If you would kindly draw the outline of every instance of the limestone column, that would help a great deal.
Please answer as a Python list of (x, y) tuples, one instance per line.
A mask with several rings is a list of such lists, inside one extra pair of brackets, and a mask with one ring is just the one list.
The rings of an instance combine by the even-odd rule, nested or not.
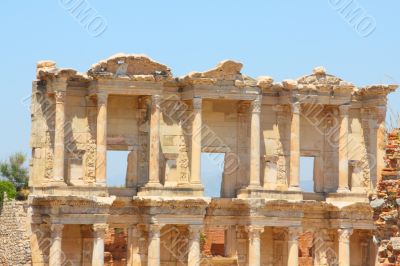
[(64, 178), (65, 152), (65, 109), (66, 91), (59, 90), (55, 92), (55, 102), (56, 106), (55, 115), (55, 125), (54, 148), (54, 155), (53, 176), (53, 181), (56, 182), (64, 183)]
[(289, 227), (288, 230), (288, 265), (294, 266), (298, 266), (299, 264), (299, 251), (298, 253), (299, 246), (298, 241), (299, 235), (302, 231), (301, 227)]
[(338, 150), (339, 156), (339, 177), (338, 192), (349, 192), (349, 171), (348, 148), (348, 134), (349, 120), (348, 118), (349, 106), (350, 105), (346, 104), (339, 107), (340, 114), (340, 121), (339, 138), (338, 142), (339, 142)]
[(97, 141), (96, 146), (97, 144), (96, 167), (96, 184), (99, 186), (106, 186), (106, 172), (107, 150), (107, 108), (108, 96), (106, 92), (101, 92), (97, 94), (98, 115), (97, 113)]
[(251, 226), (248, 228), (249, 244), (249, 265), (256, 266), (260, 266), (261, 264), (261, 245), (260, 240), (261, 234), (264, 230), (264, 228), (262, 227)]
[(161, 260), (160, 253), (160, 234), (162, 226), (163, 225), (157, 224), (151, 224), (149, 229), (148, 250), (148, 266), (160, 266), (160, 258)]
[(161, 97), (160, 95), (153, 95), (151, 103), (151, 115), (150, 119), (149, 140), (149, 177), (148, 186), (161, 186), (160, 181), (160, 119), (161, 113), (160, 109)]
[(94, 224), (93, 227), (93, 238), (94, 236), (93, 243), (92, 266), (103, 266), (104, 264), (104, 240), (105, 232), (109, 225), (105, 224)]
[(385, 155), (386, 135), (386, 127), (385, 123), (386, 113), (386, 107), (384, 106), (380, 106), (376, 107), (376, 115), (375, 113), (376, 119), (376, 154), (376, 173), (375, 175), (377, 178), (376, 182), (373, 183), (373, 188), (375, 188), (376, 184), (380, 182), (380, 178), (382, 173), (383, 168), (385, 167), (385, 163), (384, 159)]
[(289, 186), (289, 190), (296, 191), (300, 191), (299, 183), (300, 175), (300, 102), (296, 102), (291, 105), (292, 116), (291, 123), (290, 146), (290, 171)]
[(260, 188), (260, 158), (261, 160), (260, 153), (260, 124), (261, 102), (261, 96), (257, 96), (257, 98), (251, 102), (251, 108), (250, 106), (251, 116), (251, 124), (250, 155), (250, 183), (249, 188)]
[(191, 160), (191, 181), (190, 179), (191, 184), (201, 185), (201, 157), (202, 127), (202, 99), (196, 96), (193, 100), (193, 114), (192, 133), (192, 137)]
[(129, 188), (133, 188), (137, 186), (138, 182), (138, 173), (137, 168), (138, 156), (137, 154), (138, 152), (136, 147), (135, 147), (129, 152), (127, 160), (126, 183), (126, 187)]
[(128, 246), (127, 251), (127, 265), (130, 266), (140, 266), (142, 265), (139, 250), (139, 245), (140, 233), (137, 225), (130, 225), (128, 229), (128, 233), (127, 246)]
[(202, 225), (189, 225), (189, 240), (188, 247), (189, 245), (188, 262), (188, 266), (199, 266), (201, 261), (200, 240), (200, 234), (202, 229)]
[(52, 224), (50, 230), (51, 228), (51, 242), (49, 258), (49, 265), (51, 266), (55, 266), (62, 265), (63, 260), (62, 251), (62, 244), (61, 246), (62, 240), (62, 233), (64, 225), (62, 224)]
[(237, 241), (236, 236), (237, 230), (236, 225), (230, 225), (226, 227), (225, 232), (225, 246), (224, 244), (225, 252), (225, 256), (228, 257), (235, 257), (237, 254), (237, 246), (236, 248)]
[(350, 266), (350, 237), (353, 231), (351, 228), (343, 228), (345, 229), (340, 229), (338, 230), (339, 238), (339, 255), (338, 253), (339, 261), (339, 266)]

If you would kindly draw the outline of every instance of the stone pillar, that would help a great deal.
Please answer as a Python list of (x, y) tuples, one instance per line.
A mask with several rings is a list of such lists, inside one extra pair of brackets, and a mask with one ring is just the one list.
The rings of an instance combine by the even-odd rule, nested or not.
[(373, 184), (373, 188), (381, 181), (380, 179), (382, 171), (385, 166), (385, 162), (384, 159), (385, 155), (386, 137), (386, 128), (385, 124), (386, 112), (386, 107), (384, 106), (379, 106), (377, 107), (376, 108), (376, 115), (375, 113), (376, 119), (376, 139), (377, 137), (376, 144), (376, 172), (375, 177), (376, 175), (377, 179)]
[(349, 192), (349, 171), (348, 148), (348, 133), (349, 121), (348, 116), (349, 110), (349, 106), (350, 105), (346, 104), (339, 107), (340, 114), (340, 121), (339, 138), (338, 142), (339, 142), (338, 150), (339, 156), (339, 173), (338, 192)]
[(54, 154), (53, 177), (53, 181), (61, 184), (65, 183), (64, 178), (65, 169), (64, 171), (65, 159), (65, 131), (64, 133), (65, 127), (65, 109), (66, 91), (58, 90), (55, 93), (55, 102), (56, 106), (55, 115), (55, 125), (54, 148)]
[(257, 98), (252, 101), (250, 109), (251, 113), (251, 124), (250, 155), (250, 181), (249, 188), (260, 188), (260, 158), (261, 160), (260, 153), (260, 124), (261, 102), (261, 96), (257, 96)]
[(249, 226), (248, 230), (249, 240), (249, 257), (248, 261), (249, 265), (256, 266), (260, 266), (261, 264), (261, 245), (260, 236), (264, 229), (263, 227)]
[(161, 95), (152, 95), (151, 108), (150, 126), (149, 133), (149, 177), (148, 186), (157, 187), (161, 186), (160, 181), (160, 123), (161, 109), (160, 111)]
[(343, 228), (345, 229), (340, 229), (338, 230), (339, 238), (339, 252), (338, 256), (339, 260), (339, 266), (350, 266), (350, 237), (353, 231), (351, 228)]
[(141, 260), (139, 249), (139, 242), (140, 234), (137, 225), (130, 225), (128, 229), (127, 250), (127, 265), (130, 266), (140, 266), (142, 265)]
[(96, 146), (97, 144), (96, 167), (96, 186), (106, 186), (106, 171), (107, 149), (107, 108), (108, 96), (106, 92), (101, 92), (97, 94), (98, 115), (97, 113), (97, 139)]
[(190, 179), (191, 184), (201, 185), (201, 157), (202, 127), (202, 99), (196, 96), (193, 100), (193, 113), (192, 136), (191, 159), (191, 181)]
[(296, 191), (300, 191), (299, 183), (300, 175), (300, 102), (296, 102), (291, 105), (292, 116), (291, 123), (290, 146), (290, 171), (289, 186), (289, 190)]
[(224, 252), (226, 257), (235, 257), (237, 254), (237, 246), (236, 248), (237, 240), (236, 236), (237, 230), (236, 225), (230, 225), (226, 227), (225, 232), (225, 244), (224, 246), (225, 250)]
[(126, 187), (129, 188), (136, 188), (138, 183), (138, 175), (137, 166), (138, 162), (137, 149), (135, 146), (129, 153), (128, 155), (127, 162), (126, 183)]
[(104, 264), (104, 240), (105, 232), (109, 225), (105, 224), (94, 224), (93, 227), (93, 247), (92, 262), (92, 266), (103, 266)]
[(148, 266), (160, 266), (160, 234), (162, 226), (163, 225), (157, 224), (151, 224), (149, 229), (148, 250)]
[(202, 225), (189, 225), (189, 235), (190, 233), (188, 247), (189, 248), (188, 259), (188, 266), (199, 266), (201, 261), (200, 240), (200, 234), (202, 229)]
[(62, 265), (63, 260), (62, 245), (61, 246), (62, 240), (62, 233), (64, 225), (62, 224), (52, 224), (51, 227), (51, 242), (49, 258), (49, 265), (51, 266), (55, 266)]
[(294, 266), (298, 266), (299, 264), (299, 251), (298, 253), (299, 248), (298, 239), (299, 239), (299, 235), (302, 231), (302, 227), (289, 227), (288, 230), (288, 265)]

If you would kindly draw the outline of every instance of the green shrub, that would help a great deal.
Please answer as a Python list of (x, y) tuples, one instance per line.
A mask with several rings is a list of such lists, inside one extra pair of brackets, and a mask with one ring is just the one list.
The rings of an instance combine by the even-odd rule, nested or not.
[(16, 196), (16, 189), (13, 183), (8, 181), (0, 181), (0, 203), (3, 202), (4, 192), (6, 192), (8, 197), (8, 199), (14, 199)]

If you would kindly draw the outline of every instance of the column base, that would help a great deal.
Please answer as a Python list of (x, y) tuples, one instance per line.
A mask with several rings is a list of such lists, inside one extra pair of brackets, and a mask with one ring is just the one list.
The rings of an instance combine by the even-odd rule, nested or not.
[(326, 201), (327, 203), (344, 202), (357, 202), (368, 203), (369, 201), (367, 196), (367, 192), (361, 193), (356, 193), (348, 191), (346, 192), (339, 192), (339, 191), (335, 193), (327, 193), (326, 196)]
[(301, 192), (302, 191), (300, 187), (298, 186), (289, 186), (288, 190), (291, 191), (297, 192)]
[(303, 200), (303, 195), (301, 191), (292, 191), (286, 190), (282, 191), (276, 190), (267, 190), (263, 188), (254, 188), (246, 187), (248, 188), (244, 188), (237, 190), (237, 198), (261, 198), (269, 200), (297, 200), (295, 201)]
[(338, 188), (337, 191), (337, 193), (350, 193), (350, 192), (349, 188)]

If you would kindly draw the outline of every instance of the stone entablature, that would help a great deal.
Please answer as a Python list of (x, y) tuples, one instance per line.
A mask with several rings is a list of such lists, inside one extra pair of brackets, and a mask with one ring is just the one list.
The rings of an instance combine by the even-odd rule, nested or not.
[[(32, 230), (36, 235), (31, 242), (36, 251), (32, 258), (33, 264), (40, 265), (49, 262), (60, 263), (64, 256), (73, 263), (103, 265), (104, 237), (108, 228), (123, 228), (127, 235), (127, 260), (130, 265), (156, 265), (181, 262), (191, 265), (206, 264), (200, 252), (200, 234), (205, 228), (223, 227), (225, 231), (225, 255), (230, 258), (219, 264), (235, 262), (239, 265), (295, 265), (299, 262), (298, 243), (301, 234), (306, 233), (323, 240), (324, 250), (313, 247), (315, 263), (335, 262), (328, 250), (333, 252), (342, 265), (365, 265), (375, 255), (370, 236), (374, 229), (367, 194), (373, 190), (384, 165), (383, 156), (385, 145), (384, 125), (388, 94), (396, 89), (396, 85), (373, 85), (360, 88), (326, 72), (322, 67), (315, 68), (312, 74), (297, 79), (278, 82), (267, 76), (255, 79), (241, 73), (242, 64), (231, 60), (223, 61), (210, 71), (190, 73), (180, 78), (174, 76), (168, 67), (142, 55), (119, 54), (93, 65), (85, 74), (69, 69), (60, 69), (51, 60), (37, 63), (37, 80), (33, 81), (31, 146), (32, 152), (30, 185), (33, 189), (29, 199), (31, 208)], [(201, 153), (224, 153), (221, 197), (213, 200), (203, 196), (204, 186), (201, 181)], [(107, 188), (107, 151), (129, 151), (125, 188)], [(300, 187), (300, 156), (314, 157), (314, 193), (303, 193)], [(188, 240), (182, 246), (188, 253), (180, 254), (168, 249), (174, 236)], [(41, 247), (38, 239), (43, 236), (52, 240), (50, 248)], [(362, 242), (366, 249), (353, 251), (352, 247)]]

